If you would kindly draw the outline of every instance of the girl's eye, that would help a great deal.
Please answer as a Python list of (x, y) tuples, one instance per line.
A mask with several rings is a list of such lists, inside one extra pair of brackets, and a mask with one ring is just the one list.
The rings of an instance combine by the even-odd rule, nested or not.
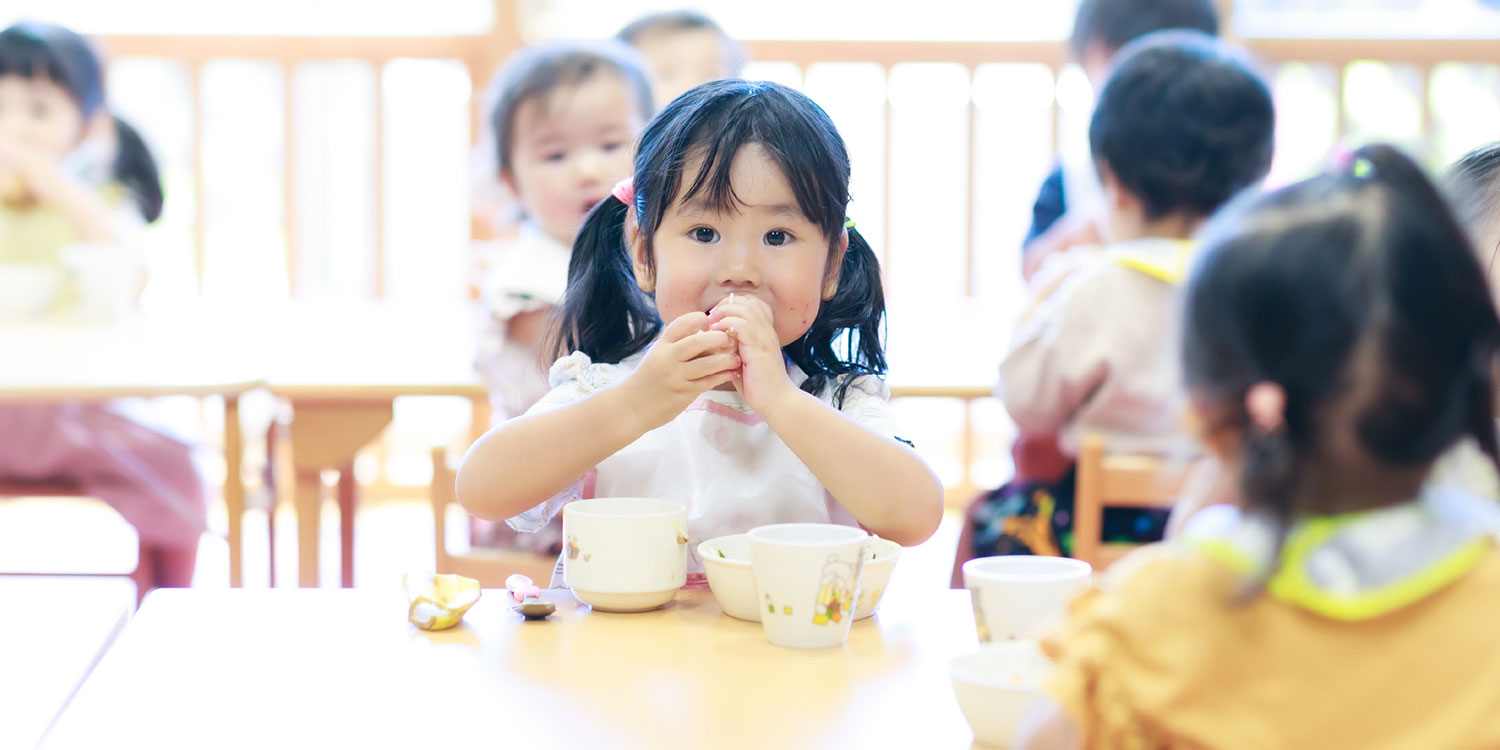
[(790, 236), (785, 232), (781, 230), (773, 230), (766, 233), (765, 238), (766, 245), (778, 246), (783, 245), (790, 241)]
[(617, 150), (623, 147), (624, 143), (618, 143), (612, 142), (610, 143), (606, 143), (603, 148), (607, 152), (612, 152)]
[(551, 152), (544, 155), (544, 160), (548, 162), (560, 162), (565, 158), (566, 154), (563, 152)]
[(708, 227), (697, 227), (692, 230), (691, 235), (696, 241), (707, 244), (716, 242), (719, 236), (717, 232), (713, 229)]

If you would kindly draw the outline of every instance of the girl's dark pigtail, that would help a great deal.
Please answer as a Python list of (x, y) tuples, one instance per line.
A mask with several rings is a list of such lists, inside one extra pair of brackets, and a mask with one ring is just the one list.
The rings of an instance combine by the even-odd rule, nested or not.
[(575, 239), (569, 265), (567, 287), (562, 301), (553, 315), (546, 338), (556, 358), (578, 350), (588, 355), (593, 361), (615, 363), (647, 347), (661, 329), (661, 321), (651, 300), (638, 288), (624, 234), (627, 205), (610, 195), (590, 212)]
[(112, 117), (117, 138), (116, 154), (112, 169), (112, 178), (125, 187), (136, 202), (147, 223), (155, 222), (163, 212), (164, 195), (157, 164), (144, 140), (136, 130), (118, 117)]
[[(841, 408), (848, 388), (857, 375), (883, 375), (887, 368), (879, 329), (886, 313), (878, 259), (864, 238), (852, 227), (847, 229), (849, 244), (842, 260), (837, 289), (832, 299), (825, 301), (807, 333), (796, 342), (785, 347), (786, 355), (809, 376), (802, 386), (803, 391), (816, 395), (828, 384), (830, 373), (836, 378), (834, 405)], [(846, 356), (840, 357), (838, 349), (846, 349)]]

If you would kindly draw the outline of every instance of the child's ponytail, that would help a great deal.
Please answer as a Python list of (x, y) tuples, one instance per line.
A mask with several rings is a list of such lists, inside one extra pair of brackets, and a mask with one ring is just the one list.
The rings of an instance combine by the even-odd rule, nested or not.
[[(1397, 367), (1408, 380), (1430, 377), (1414, 369), (1417, 363), (1433, 360), (1429, 351), (1457, 364), (1446, 387), (1433, 390), (1431, 399), (1414, 398), (1399, 391), (1390, 393), (1384, 410), (1366, 420), (1362, 430), (1368, 442), (1387, 460), (1416, 462), (1429, 460), (1449, 447), (1456, 436), (1470, 435), (1500, 471), (1500, 447), (1497, 443), (1494, 394), (1496, 357), (1500, 349), (1500, 320), (1496, 316), (1471, 243), (1439, 189), (1415, 162), (1393, 147), (1376, 143), (1355, 151), (1349, 169), (1354, 179), (1372, 181), (1391, 193), (1386, 233), (1396, 235), (1385, 263), (1392, 302), (1418, 317), (1411, 324), (1423, 332), (1386, 337)], [(1410, 425), (1425, 423), (1426, 428), (1412, 435)]]
[[(1343, 168), (1264, 195), (1247, 197), (1216, 216), (1202, 232), (1198, 262), (1187, 287), (1183, 332), (1183, 362), (1186, 385), (1199, 399), (1218, 404), (1242, 432), (1241, 507), (1268, 516), (1276, 525), (1278, 545), (1297, 517), (1346, 511), (1360, 499), (1320, 497), (1324, 470), (1361, 470), (1338, 456), (1348, 436), (1376, 464), (1394, 471), (1422, 471), (1464, 438), (1473, 438), (1500, 470), (1500, 449), (1495, 420), (1495, 365), (1500, 346), (1500, 323), (1479, 262), (1447, 203), (1419, 166), (1391, 146), (1372, 146), (1355, 151)], [(1255, 426), (1243, 399), (1260, 383), (1273, 383), (1285, 392), (1283, 418), (1273, 431)]]
[(163, 212), (164, 196), (157, 164), (144, 140), (136, 130), (117, 116), (113, 116), (113, 124), (117, 138), (116, 153), (111, 172), (112, 178), (128, 190), (131, 197), (137, 204), (147, 223), (155, 222)]
[(615, 363), (645, 348), (654, 340), (662, 325), (653, 303), (637, 285), (624, 233), (627, 206), (614, 196), (609, 196), (589, 213), (575, 239), (569, 265), (566, 292), (549, 325), (548, 339), (553, 356), (562, 357), (576, 350), (585, 353), (595, 362)]
[(809, 375), (802, 385), (802, 390), (816, 395), (827, 385), (830, 373), (836, 380), (834, 404), (840, 407), (854, 376), (865, 374), (882, 375), (886, 370), (880, 327), (885, 311), (885, 306), (878, 259), (866, 241), (853, 227), (847, 230), (849, 242), (842, 260), (837, 288), (833, 297), (823, 303), (808, 332), (783, 350), (787, 357)]

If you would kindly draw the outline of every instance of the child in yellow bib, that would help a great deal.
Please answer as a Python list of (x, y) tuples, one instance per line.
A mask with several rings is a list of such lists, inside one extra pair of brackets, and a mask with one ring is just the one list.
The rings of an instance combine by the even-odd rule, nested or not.
[(1350, 167), (1237, 206), (1209, 226), (1185, 294), (1183, 368), (1201, 440), (1233, 476), (1234, 495), (1190, 518), (1179, 540), (1141, 550), (1111, 571), (1104, 585), (1074, 601), (1067, 623), (1045, 643), (1058, 668), (1046, 686), (1050, 699), (1021, 729), (1020, 748), (1500, 748), (1500, 633), (1489, 616), (1500, 593), (1500, 505), (1453, 485), (1428, 480), (1434, 463), (1463, 439), (1472, 439), (1493, 464), (1500, 464), (1493, 418), (1500, 322), (1467, 238), (1433, 186), (1412, 161), (1387, 146), (1358, 151)]

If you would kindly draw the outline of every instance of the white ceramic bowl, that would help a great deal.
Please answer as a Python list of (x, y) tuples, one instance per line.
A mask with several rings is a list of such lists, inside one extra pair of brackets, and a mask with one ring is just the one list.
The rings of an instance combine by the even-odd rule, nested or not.
[(736, 534), (707, 540), (698, 545), (697, 550), (711, 590), (722, 611), (729, 616), (748, 621), (760, 622), (760, 611), (750, 559), (750, 546), (747, 534)]
[(1019, 723), (1032, 701), (1040, 695), (1040, 687), (1052, 667), (1035, 641), (1019, 640), (985, 645), (978, 651), (954, 658), (950, 663), (950, 673), (958, 703), (978, 742), (996, 748), (1010, 748)]
[(903, 549), (898, 543), (872, 536), (868, 542), (861, 588), (855, 607), (855, 620), (871, 617), (875, 613), (891, 579), (896, 563)]
[[(735, 534), (703, 541), (697, 548), (712, 592), (722, 611), (735, 618), (755, 622), (761, 621), (750, 559), (748, 534)], [(896, 543), (872, 536), (868, 543), (861, 590), (855, 608), (855, 620), (873, 616), (888, 585), (902, 547)]]
[(0, 263), (0, 319), (18, 319), (34, 317), (46, 312), (54, 303), (62, 276), (61, 270), (40, 264), (20, 263)]

